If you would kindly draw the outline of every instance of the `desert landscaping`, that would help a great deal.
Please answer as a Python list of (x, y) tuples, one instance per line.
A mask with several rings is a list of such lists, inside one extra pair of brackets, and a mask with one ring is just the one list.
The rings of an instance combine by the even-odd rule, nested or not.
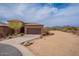
[(11, 4), (7, 3), (1, 3), (0, 6), (0, 56), (79, 56), (79, 3), (54, 3), (50, 2), (52, 3), (9, 3)]
[(43, 38), (39, 38), (34, 40), (32, 40), (33, 44), (29, 46), (27, 46), (31, 52), (32, 51), (35, 55), (46, 56), (79, 56), (79, 36), (78, 35), (74, 35), (74, 34), (60, 31), (57, 30), (53, 31), (55, 30), (49, 32), (54, 33), (54, 35), (52, 35), (44, 36)]
[[(26, 24), (20, 21), (16, 20), (11, 20), (7, 25), (1, 24), (0, 29), (1, 30), (0, 35), (1, 33), (0, 37), (0, 41), (1, 39), (0, 43), (5, 44), (9, 44), (10, 46), (14, 46), (15, 47), (21, 52), (23, 56), (29, 55), (32, 56), (30, 55), (41, 56), (79, 56), (79, 27), (67, 26), (59, 27), (61, 26), (57, 27), (59, 26), (53, 27), (44, 27), (43, 25), (34, 23), (30, 23)], [(9, 53), (5, 54), (5, 52), (4, 51), (8, 51), (6, 48), (3, 52), (2, 51), (4, 49), (1, 49), (1, 52), (2, 52), (1, 55), (9, 55), (7, 54)], [(2, 44), (1, 47), (4, 48), (4, 47), (5, 45), (3, 46)], [(14, 55), (16, 54), (11, 54)], [(16, 25), (17, 23), (17, 27)], [(13, 32), (12, 30), (13, 28)], [(26, 25), (23, 25), (24, 24)], [(14, 25), (16, 26), (13, 26)]]

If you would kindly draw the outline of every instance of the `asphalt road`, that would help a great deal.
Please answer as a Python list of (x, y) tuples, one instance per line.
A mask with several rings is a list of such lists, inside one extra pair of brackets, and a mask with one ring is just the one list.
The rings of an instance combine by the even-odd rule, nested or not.
[(1, 44), (0, 42), (0, 56), (22, 56), (22, 53), (16, 48), (10, 45), (6, 44)]

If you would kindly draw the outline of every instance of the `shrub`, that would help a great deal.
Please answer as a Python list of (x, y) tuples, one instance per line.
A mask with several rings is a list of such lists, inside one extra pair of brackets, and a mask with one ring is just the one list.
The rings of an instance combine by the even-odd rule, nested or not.
[(24, 33), (21, 33), (21, 36), (24, 36)]
[(64, 27), (63, 30), (65, 31), (69, 31), (70, 30), (71, 31), (75, 31), (79, 29), (76, 27)]

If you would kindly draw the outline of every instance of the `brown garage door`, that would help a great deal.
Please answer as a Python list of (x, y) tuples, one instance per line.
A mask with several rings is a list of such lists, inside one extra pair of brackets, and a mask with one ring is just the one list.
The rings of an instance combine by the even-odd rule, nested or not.
[(41, 34), (41, 28), (27, 28), (27, 34)]

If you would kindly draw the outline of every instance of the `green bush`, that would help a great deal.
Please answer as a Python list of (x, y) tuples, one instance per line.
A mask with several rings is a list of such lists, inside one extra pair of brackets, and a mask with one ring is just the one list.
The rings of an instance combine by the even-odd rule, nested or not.
[(66, 31), (71, 30), (78, 30), (78, 28), (76, 27), (64, 27), (63, 31), (64, 29)]

